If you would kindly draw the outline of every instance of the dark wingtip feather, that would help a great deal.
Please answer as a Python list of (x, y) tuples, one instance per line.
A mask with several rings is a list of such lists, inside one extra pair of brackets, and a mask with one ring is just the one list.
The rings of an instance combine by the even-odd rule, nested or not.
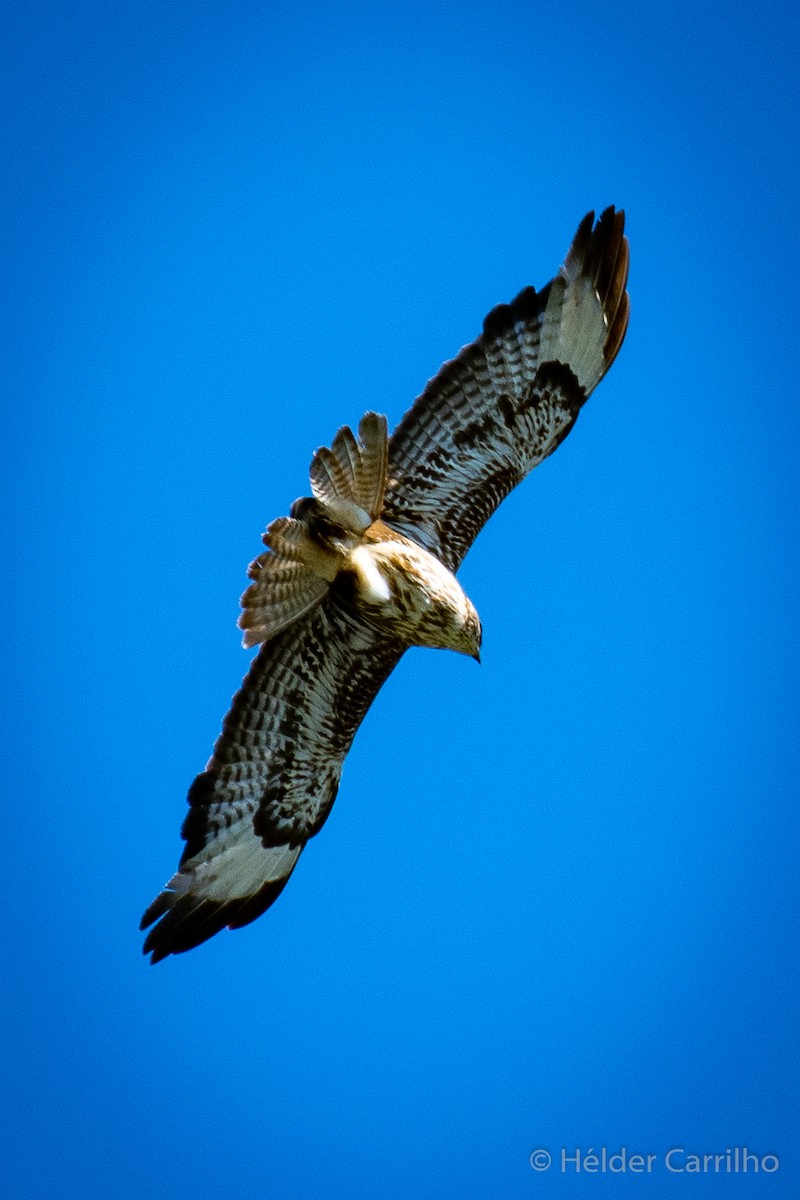
[(183, 953), (205, 942), (225, 928), (238, 929), (254, 921), (266, 911), (279, 896), (291, 876), (291, 872), (282, 879), (268, 882), (257, 892), (250, 896), (220, 903), (206, 899), (200, 900), (188, 893), (179, 897), (168, 891), (162, 892), (148, 909), (142, 920), (142, 930), (160, 918), (145, 940), (142, 953), (151, 955), (151, 963), (155, 964), (172, 954)]
[(604, 357), (607, 370), (613, 362), (622, 344), (628, 327), (630, 312), (629, 296), (626, 290), (623, 295), (609, 330), (604, 349)]
[(620, 242), (615, 262), (615, 268), (609, 279), (604, 298), (604, 306), (607, 313), (612, 314), (608, 325), (613, 325), (615, 316), (622, 301), (627, 282), (629, 266), (629, 242), (623, 235)]
[(167, 912), (171, 906), (172, 898), (172, 893), (166, 891), (162, 891), (149, 906), (144, 913), (140, 921), (139, 930), (143, 931), (146, 929)]
[(591, 240), (595, 214), (591, 209), (580, 222), (572, 241), (567, 262), (571, 259), (581, 261), (585, 256)]
[(604, 347), (604, 358), (606, 370), (611, 366), (623, 342), (628, 326), (630, 311), (630, 302), (627, 290), (630, 255), (629, 241), (624, 235), (625, 211), (608, 209), (608, 226), (599, 267), (597, 286), (604, 308), (608, 331)]
[(623, 342), (628, 325), (630, 305), (627, 289), (630, 255), (628, 238), (624, 235), (625, 209), (616, 210), (614, 206), (609, 206), (601, 214), (597, 222), (587, 235), (588, 214), (581, 223), (566, 261), (567, 269), (578, 270), (591, 281), (602, 304), (608, 332), (603, 347), (605, 371), (611, 366)]

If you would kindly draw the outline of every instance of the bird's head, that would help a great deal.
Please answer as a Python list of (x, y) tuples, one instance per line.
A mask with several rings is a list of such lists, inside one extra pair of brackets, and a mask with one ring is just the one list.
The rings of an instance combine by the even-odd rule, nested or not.
[(462, 591), (461, 602), (458, 606), (457, 610), (453, 611), (446, 646), (458, 652), (468, 656), (480, 663), (480, 655), (482, 640), (482, 628), (479, 616), (473, 605), (466, 595)]
[(479, 616), (471, 602), (467, 599), (467, 610), (463, 628), (465, 647), (462, 652), (467, 654), (479, 663), (481, 659), (480, 654), (482, 642), (482, 628)]

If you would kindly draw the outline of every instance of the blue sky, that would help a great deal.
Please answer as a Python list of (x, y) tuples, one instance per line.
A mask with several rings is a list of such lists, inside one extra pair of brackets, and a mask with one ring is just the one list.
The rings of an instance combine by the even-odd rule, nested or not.
[[(794, 6), (487, 5), (178, 3), (20, 5), (6, 21), (3, 128), (7, 152), (4, 387), (9, 505), (4, 510), (7, 812), (5, 1181), (25, 1197), (435, 1198), (621, 1195), (631, 1179), (559, 1170), (561, 1148), (656, 1154), (649, 1194), (788, 1196), (797, 1193), (798, 754), (797, 89), (798, 20)], [(413, 650), (386, 686), (356, 739), (332, 816), (275, 907), (253, 926), (151, 969), (140, 955), (139, 915), (176, 863), (186, 787), (204, 763), (247, 661), (234, 620), (262, 527), (305, 491), (311, 450), (372, 407), (395, 423), (442, 361), (477, 334), (486, 310), (554, 274), (584, 211), (625, 206), (631, 247), (632, 324), (622, 353), (568, 440), (497, 512), (460, 575), (484, 622), (483, 662)], [(738, 1146), (780, 1158), (774, 1175), (674, 1177), (662, 1162), (671, 1147), (702, 1155)], [(539, 1147), (554, 1155), (550, 1171), (533, 1172), (528, 1158)]]

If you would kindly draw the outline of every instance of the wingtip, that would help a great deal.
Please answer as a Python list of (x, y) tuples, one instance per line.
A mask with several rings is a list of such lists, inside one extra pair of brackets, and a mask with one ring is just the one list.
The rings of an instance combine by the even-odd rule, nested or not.
[(581, 220), (570, 245), (564, 269), (579, 268), (587, 258), (597, 261), (597, 257), (609, 242), (617, 247), (623, 236), (625, 223), (625, 210), (609, 204), (595, 221), (595, 210), (590, 210)]
[(200, 898), (189, 892), (181, 894), (166, 888), (147, 909), (142, 919), (141, 930), (153, 925), (144, 941), (142, 954), (149, 955), (152, 966), (171, 955), (183, 953), (209, 940), (224, 929), (239, 929), (257, 919), (272, 905), (282, 892), (293, 872), (299, 855), (299, 850), (287, 874), (279, 879), (268, 880), (251, 894), (219, 902), (206, 897)]
[(630, 313), (630, 301), (627, 289), (630, 259), (630, 248), (625, 232), (625, 209), (609, 205), (601, 213), (595, 223), (593, 211), (587, 214), (580, 223), (562, 270), (568, 281), (582, 277), (590, 281), (602, 305), (607, 331), (603, 349), (604, 373), (610, 368), (621, 346), (627, 330)]

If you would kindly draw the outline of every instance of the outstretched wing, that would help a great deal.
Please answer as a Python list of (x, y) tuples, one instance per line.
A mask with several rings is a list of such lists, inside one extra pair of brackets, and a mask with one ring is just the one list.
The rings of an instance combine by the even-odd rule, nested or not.
[(284, 887), (307, 840), (322, 827), (336, 794), (344, 758), (370, 704), (404, 651), (405, 645), (388, 639), (372, 627), (357, 621), (334, 589), (317, 608), (263, 645), (229, 711), (207, 768), (195, 780), (188, 794), (190, 809), (181, 831), (186, 844), (178, 871), (142, 917), (142, 929), (158, 921), (143, 945), (153, 962), (198, 945), (227, 926), (234, 929), (252, 921), (271, 905)]
[[(287, 560), (272, 580), (262, 576), (271, 560), (263, 555), (246, 598), (245, 640), (267, 638), (225, 720), (210, 763), (189, 790), (190, 809), (182, 830), (186, 845), (178, 870), (143, 916), (142, 929), (155, 923), (144, 944), (154, 961), (195, 946), (224, 928), (245, 925), (266, 910), (284, 887), (307, 840), (322, 827), (335, 797), (344, 757), (371, 702), (406, 647), (355, 616), (333, 577), (317, 569), (326, 586), (312, 589), (293, 567), (308, 558), (293, 517), (270, 525), (266, 539), (272, 551)], [(362, 445), (342, 430), (330, 450), (318, 451), (311, 469), (316, 501), (338, 506), (339, 519), (358, 527), (377, 514), (384, 495), (382, 520), (428, 548), (454, 571), (484, 523), (507, 493), (568, 434), (583, 402), (611, 364), (623, 340), (628, 320), (627, 276), (628, 258), (622, 215), (609, 208), (594, 227), (591, 213), (581, 224), (561, 272), (540, 294), (529, 288), (487, 316), (482, 335), (439, 372), (400, 423), (389, 444), (386, 488), (384, 497), (385, 427), (373, 413), (361, 425)]]
[(630, 308), (626, 287), (629, 256), (623, 214), (609, 207), (594, 226), (593, 212), (582, 220), (560, 274), (538, 293), (528, 286), (508, 305), (497, 306), (486, 318), (482, 335), (439, 371), (401, 421), (390, 439), (388, 477), (383, 520), (436, 554), (451, 570), (456, 570), (480, 529), (507, 494), (540, 462), (556, 448), (572, 428), (582, 404), (613, 362), (625, 335)]

